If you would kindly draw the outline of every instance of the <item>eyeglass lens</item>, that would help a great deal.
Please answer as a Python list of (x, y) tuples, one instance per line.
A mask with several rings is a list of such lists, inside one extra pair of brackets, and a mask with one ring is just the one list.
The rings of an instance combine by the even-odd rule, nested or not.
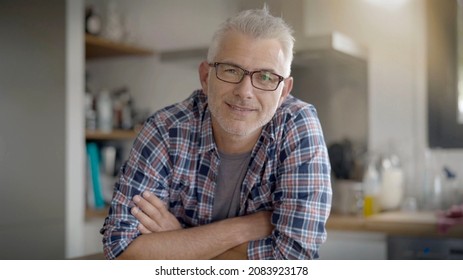
[(237, 66), (224, 63), (217, 63), (216, 66), (216, 72), (217, 78), (223, 81), (231, 83), (240, 83), (246, 74), (251, 75), (251, 82), (253, 86), (259, 89), (266, 90), (275, 90), (278, 86), (280, 82), (280, 77), (277, 75), (268, 71), (261, 71), (249, 72)]

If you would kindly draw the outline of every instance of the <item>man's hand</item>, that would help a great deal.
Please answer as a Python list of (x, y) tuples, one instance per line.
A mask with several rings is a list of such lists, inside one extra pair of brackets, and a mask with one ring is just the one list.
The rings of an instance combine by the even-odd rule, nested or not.
[(142, 234), (146, 234), (155, 232), (159, 232), (175, 230), (182, 228), (180, 224), (174, 215), (169, 212), (167, 208), (160, 199), (153, 194), (145, 190), (142, 195), (143, 196), (138, 195), (134, 196), (133, 201), (136, 206), (132, 208), (131, 212), (137, 219), (140, 223), (138, 229)]
[(459, 205), (454, 205), (446, 211), (442, 211), (438, 212), (438, 229), (440, 233), (446, 233), (448, 230), (454, 226), (463, 224), (463, 204)]

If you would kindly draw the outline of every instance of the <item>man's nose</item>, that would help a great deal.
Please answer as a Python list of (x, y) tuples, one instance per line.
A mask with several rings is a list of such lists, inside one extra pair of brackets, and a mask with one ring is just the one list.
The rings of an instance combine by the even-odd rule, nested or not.
[(235, 94), (240, 96), (243, 98), (251, 98), (252, 96), (254, 87), (253, 87), (251, 79), (251, 75), (244, 75), (243, 78), (239, 84), (237, 84), (237, 87), (236, 87), (234, 92)]

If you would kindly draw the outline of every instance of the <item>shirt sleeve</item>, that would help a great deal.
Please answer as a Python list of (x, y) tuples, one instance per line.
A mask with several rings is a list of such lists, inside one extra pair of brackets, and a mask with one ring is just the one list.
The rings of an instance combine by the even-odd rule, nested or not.
[(168, 148), (166, 142), (162, 140), (165, 134), (155, 124), (153, 117), (147, 121), (134, 142), (128, 160), (121, 168), (119, 176), (114, 188), (114, 192), (110, 207), (109, 214), (104, 223), (103, 227), (100, 231), (103, 235), (103, 244), (105, 257), (108, 259), (114, 259), (122, 253), (129, 245), (133, 240), (141, 234), (137, 228), (139, 221), (129, 212), (133, 206), (132, 200), (134, 196), (146, 190), (153, 192), (161, 199), (165, 201), (168, 197), (167, 185), (167, 176), (169, 168), (168, 153)]
[(276, 227), (271, 235), (267, 238), (250, 242), (248, 246), (248, 259), (318, 259), (318, 248), (326, 239), (325, 224), (330, 212), (332, 198), (330, 175), (331, 169), (328, 154), (321, 127), (314, 106), (308, 105), (299, 111), (291, 120), (284, 124), (285, 130), (278, 156), (279, 162), (276, 187), (272, 196), (274, 207), (272, 218), (272, 224)]

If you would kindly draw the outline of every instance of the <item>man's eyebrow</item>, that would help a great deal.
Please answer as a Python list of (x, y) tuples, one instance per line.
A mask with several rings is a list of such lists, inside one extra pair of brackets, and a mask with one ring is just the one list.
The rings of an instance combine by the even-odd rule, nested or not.
[(275, 74), (277, 73), (275, 69), (273, 68), (260, 68), (255, 70), (252, 72), (257, 71), (270, 72)]
[(236, 63), (227, 61), (227, 60), (222, 61), (224, 62), (218, 62), (220, 63), (229, 64), (229, 65), (237, 67), (251, 72), (259, 71), (268, 72), (279, 75), (275, 70), (276, 69), (268, 68), (262, 68), (254, 70), (249, 70), (242, 66)]
[(276, 74), (276, 71), (273, 69), (269, 69), (266, 68), (257, 70), (258, 71), (270, 72)]

